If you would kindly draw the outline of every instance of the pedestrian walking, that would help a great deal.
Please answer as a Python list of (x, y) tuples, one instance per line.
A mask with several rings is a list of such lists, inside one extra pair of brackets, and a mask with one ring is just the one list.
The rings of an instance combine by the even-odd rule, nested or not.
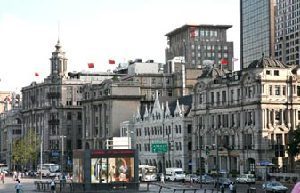
[(51, 193), (55, 193), (55, 182), (53, 178), (52, 181), (51, 180), (50, 185)]
[(0, 179), (3, 184), (4, 184), (5, 173), (3, 171), (0, 175)]
[(21, 184), (19, 179), (16, 180), (17, 182), (16, 186), (15, 184), (16, 193), (22, 193), (22, 184)]
[(229, 186), (230, 193), (233, 193), (233, 183), (231, 182)]
[(225, 191), (225, 189), (224, 184), (221, 184), (221, 193), (224, 193)]
[(161, 175), (161, 183), (165, 184), (165, 178), (163, 172)]
[(233, 186), (232, 193), (236, 193), (236, 186), (233, 182), (232, 184)]

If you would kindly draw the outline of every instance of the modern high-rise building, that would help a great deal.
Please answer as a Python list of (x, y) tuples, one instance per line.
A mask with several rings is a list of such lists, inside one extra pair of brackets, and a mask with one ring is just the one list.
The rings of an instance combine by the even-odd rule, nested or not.
[(276, 23), (275, 21), (276, 26), (275, 31), (276, 29), (275, 57), (279, 60), (288, 65), (296, 64), (300, 65), (299, 51), (300, 41), (299, 43), (300, 37), (299, 39), (300, 27), (299, 25), (300, 21), (300, 1), (298, 0), (293, 1), (281, 0), (276, 0)]
[(176, 57), (181, 57), (186, 68), (201, 68), (205, 64), (205, 60), (210, 60), (213, 65), (230, 71), (233, 70), (232, 64), (233, 50), (233, 42), (227, 42), (227, 29), (231, 28), (231, 25), (184, 25), (183, 27), (177, 28), (170, 32), (166, 34), (168, 41), (168, 47), (166, 50), (166, 56), (167, 66), (166, 71), (171, 74), (174, 70), (170, 62), (168, 62), (172, 60)]
[(241, 51), (240, 56), (241, 63), (240, 69), (247, 68), (252, 61), (256, 60), (262, 56), (262, 54), (269, 57), (274, 57), (274, 50), (275, 28), (274, 21), (275, 23), (274, 14), (274, 0), (240, 0), (240, 41), (241, 39), (240, 48)]

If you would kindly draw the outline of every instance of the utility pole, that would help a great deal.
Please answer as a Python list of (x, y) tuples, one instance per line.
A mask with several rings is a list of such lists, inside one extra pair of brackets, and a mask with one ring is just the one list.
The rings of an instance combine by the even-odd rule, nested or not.
[(42, 172), (43, 158), (43, 130), (41, 127), (41, 132), (40, 136), (41, 134), (40, 139), (41, 139), (40, 146), (40, 178), (42, 181)]
[(216, 138), (216, 168), (217, 172), (216, 170), (217, 176), (217, 180), (216, 178), (217, 184), (217, 188), (216, 186), (217, 190), (218, 193), (219, 188), (219, 149), (218, 145), (219, 147), (218, 140), (218, 135), (216, 131), (215, 130), (216, 136), (215, 134)]

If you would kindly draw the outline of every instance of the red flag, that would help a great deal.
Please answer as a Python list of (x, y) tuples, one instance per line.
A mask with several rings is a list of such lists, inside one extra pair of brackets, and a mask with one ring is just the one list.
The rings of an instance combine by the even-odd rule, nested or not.
[(228, 60), (224, 58), (222, 59), (221, 60), (221, 64), (224, 65), (228, 65)]
[(109, 63), (110, 64), (115, 64), (115, 60), (111, 60), (110, 58)]
[(35, 72), (35, 76), (39, 76), (39, 73)]
[(94, 63), (88, 63), (88, 68), (94, 68)]

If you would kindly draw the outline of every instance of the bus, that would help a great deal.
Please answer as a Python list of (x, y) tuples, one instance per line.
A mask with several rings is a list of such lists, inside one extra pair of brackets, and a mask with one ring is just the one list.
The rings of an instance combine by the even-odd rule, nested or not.
[(58, 173), (60, 170), (60, 165), (51, 163), (44, 163), (46, 164), (42, 164), (42, 169), (40, 163), (37, 167), (37, 173), (42, 175), (44, 177), (53, 177), (57, 175), (59, 175), (59, 173)]
[(144, 165), (139, 165), (139, 180), (142, 181), (157, 181), (157, 170), (156, 166)]

